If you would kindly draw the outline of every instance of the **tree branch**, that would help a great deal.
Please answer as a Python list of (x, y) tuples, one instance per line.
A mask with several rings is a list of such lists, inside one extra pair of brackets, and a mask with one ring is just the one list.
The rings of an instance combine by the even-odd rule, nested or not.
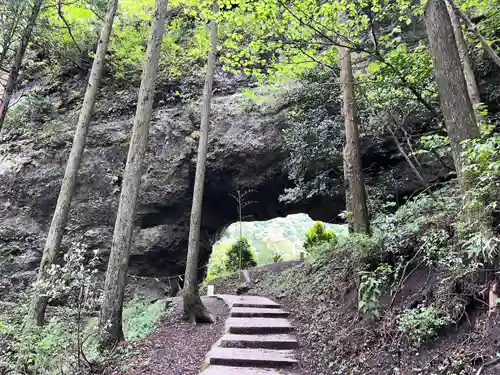
[(91, 7), (89, 7), (89, 9), (97, 18), (103, 22), (105, 22), (105, 19), (95, 10)]
[[(359, 46), (355, 46), (352, 42), (351, 46), (342, 44), (333, 39), (315, 26), (305, 22), (302, 18), (296, 15), (288, 6), (284, 4), (282, 0), (277, 0), (290, 15), (303, 25), (310, 28), (334, 46), (346, 48), (356, 52), (363, 52), (375, 58), (380, 62), (386, 64), (397, 76), (405, 87), (408, 88), (415, 97), (426, 109), (430, 111), (433, 116), (439, 118), (440, 116), (430, 104), (423, 97), (413, 85), (409, 83), (404, 74), (403, 74), (395, 67), (384, 58), (378, 49), (374, 51)], [(345, 35), (340, 37), (346, 39)]]
[(500, 57), (495, 51), (488, 43), (479, 31), (477, 27), (453, 0), (446, 0), (452, 8), (459, 18), (461, 18), (469, 29), (477, 38), (480, 42), (487, 53), (492, 59), (495, 63), (497, 65), (500, 67)]
[[(396, 135), (388, 124), (386, 127), (390, 133), (393, 140), (398, 150), (404, 158), (414, 173), (423, 184), (426, 185), (425, 180), (420, 173), (417, 168), (411, 160), (408, 155), (404, 150), (401, 145)], [(391, 117), (392, 117), (393, 121), (395, 124), (397, 123), (393, 116), (391, 112), (389, 111)]]
[[(82, 66), (70, 58), (69, 58), (62, 53), (57, 50), (57, 48), (51, 48), (52, 53), (53, 52), (61, 58), (69, 62), (75, 67), (83, 71), (87, 70)], [(42, 46), (39, 44), (33, 43), (36, 45), (42, 48), (46, 46)]]
[(76, 40), (72, 32), (71, 26), (70, 25), (65, 18), (62, 9), (62, 4), (63, 0), (59, 0), (57, 9), (59, 18), (62, 20), (65, 25), (68, 32), (73, 42), (80, 53), (82, 54), (82, 50)]
[(378, 50), (375, 54), (375, 56), (379, 61), (383, 63), (393, 71), (398, 77), (406, 88), (408, 88), (410, 91), (416, 98), (431, 114), (437, 118), (441, 117), (440, 115), (423, 97), (412, 84), (409, 83), (405, 75), (398, 70), (395, 66), (385, 60)]

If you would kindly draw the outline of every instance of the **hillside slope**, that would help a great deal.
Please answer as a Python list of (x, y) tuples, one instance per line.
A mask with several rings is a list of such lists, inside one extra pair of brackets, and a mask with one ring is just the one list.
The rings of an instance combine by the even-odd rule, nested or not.
[[(248, 293), (269, 296), (278, 300), (292, 311), (302, 346), (301, 362), (306, 364), (303, 374), (375, 375), (466, 375), (492, 375), (500, 373), (498, 312), (488, 313), (488, 287), (496, 275), (475, 258), (465, 255), (454, 242), (459, 206), (454, 201), (459, 191), (452, 184), (430, 195), (423, 195), (401, 207), (395, 214), (382, 214), (377, 216), (373, 237), (353, 236), (340, 240), (337, 244), (318, 247), (304, 264), (276, 272), (272, 267), (249, 270), (254, 281)], [(237, 274), (212, 280), (216, 293), (234, 293), (241, 282)]]

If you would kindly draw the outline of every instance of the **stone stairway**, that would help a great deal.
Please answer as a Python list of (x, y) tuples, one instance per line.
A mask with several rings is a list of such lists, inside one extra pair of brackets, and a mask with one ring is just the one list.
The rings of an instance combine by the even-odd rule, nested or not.
[(289, 313), (283, 310), (280, 305), (266, 298), (255, 296), (218, 295), (217, 298), (221, 299), (231, 308), (229, 317), (226, 322), (226, 334), (215, 344), (207, 355), (206, 360), (208, 366), (200, 375), (227, 375), (231, 374), (240, 375), (295, 375), (294, 368), (298, 364), (294, 350), (299, 346), (296, 337), (292, 335), (293, 327), (287, 319)]

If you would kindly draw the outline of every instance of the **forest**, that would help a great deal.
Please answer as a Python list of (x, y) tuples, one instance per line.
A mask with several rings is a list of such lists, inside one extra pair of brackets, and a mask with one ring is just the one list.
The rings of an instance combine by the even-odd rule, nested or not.
[[(298, 322), (315, 317), (300, 329), (313, 373), (374, 374), (379, 363), (385, 374), (485, 374), (498, 371), (499, 337), (487, 342), (479, 337), (497, 324), (499, 248), (500, 92), (500, 0), (0, 0), (0, 218), (0, 374), (61, 374), (116, 373), (117, 363), (132, 356), (126, 344), (159, 329), (172, 304), (181, 304), (183, 325), (209, 325), (218, 322), (201, 298), (208, 283), (234, 294), (231, 274), (247, 267), (290, 260), (305, 251), (306, 261), (292, 270), (260, 275), (254, 292), (283, 299), (290, 304)], [(348, 340), (331, 343), (348, 315), (366, 324), (359, 345)], [(317, 223), (304, 226), (289, 219), (266, 225), (263, 221), (305, 212)], [(154, 288), (167, 289), (170, 294), (142, 302), (135, 291), (142, 282), (149, 294)], [(458, 340), (467, 322), (472, 333), (458, 350), (449, 330), (456, 327)], [(377, 365), (353, 355), (373, 344)], [(399, 349), (399, 364), (385, 363), (384, 347)], [(208, 265), (212, 251), (227, 260), (216, 269)], [(325, 304), (321, 316), (311, 310), (311, 297)], [(352, 304), (352, 315), (339, 313)], [(332, 353), (313, 349), (324, 344)], [(340, 302), (352, 291), (352, 302)], [(244, 221), (262, 222), (243, 228)], [(239, 229), (227, 230), (238, 221)]]

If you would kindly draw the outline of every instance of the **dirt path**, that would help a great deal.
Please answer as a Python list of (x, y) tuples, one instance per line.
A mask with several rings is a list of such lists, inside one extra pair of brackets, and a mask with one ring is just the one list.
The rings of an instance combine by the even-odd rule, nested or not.
[(115, 374), (128, 375), (196, 375), (200, 372), (206, 354), (214, 343), (222, 336), (225, 321), (228, 316), (229, 309), (223, 302), (212, 298), (204, 298), (204, 303), (216, 318), (216, 324), (192, 325), (181, 320), (182, 312), (179, 308), (165, 321), (161, 324), (161, 328), (146, 339), (136, 344), (137, 354), (127, 360)]

